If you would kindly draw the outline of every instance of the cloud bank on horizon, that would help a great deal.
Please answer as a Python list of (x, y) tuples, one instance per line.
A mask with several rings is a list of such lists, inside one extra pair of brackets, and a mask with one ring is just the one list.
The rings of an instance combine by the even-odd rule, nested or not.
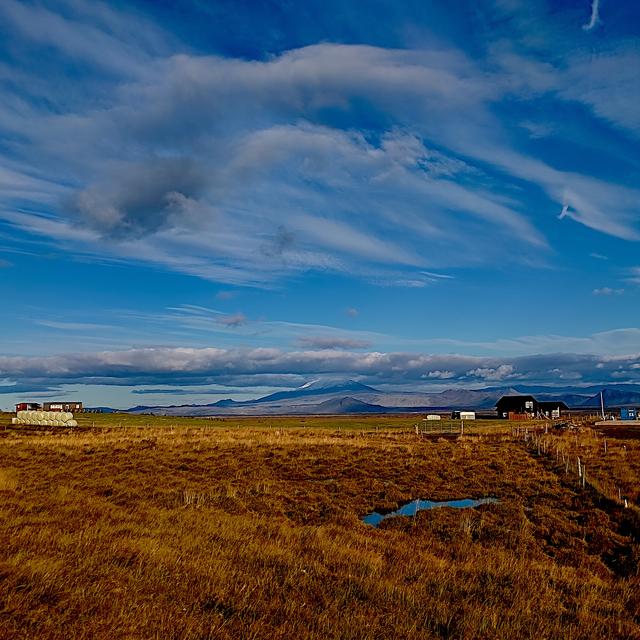
[[(530, 384), (546, 384), (551, 379), (563, 385), (583, 385), (603, 382), (640, 382), (640, 354), (616, 356), (596, 356), (589, 354), (551, 354), (504, 358), (450, 355), (430, 355), (411, 353), (354, 352), (335, 349), (285, 351), (271, 348), (244, 349), (184, 348), (146, 348), (41, 358), (12, 356), (0, 356), (0, 373), (20, 381), (21, 389), (29, 389), (35, 392), (46, 392), (62, 385), (87, 385), (130, 386), (175, 384), (184, 386), (217, 385), (221, 387), (284, 387), (299, 386), (314, 378), (345, 376), (354, 377), (364, 383), (378, 385), (408, 385), (427, 382), (446, 382), (447, 386), (466, 386)], [(11, 385), (0, 383), (0, 393), (12, 393)]]
[[(73, 353), (70, 380), (88, 385), (89, 378), (119, 385), (166, 384), (183, 347), (194, 351), (183, 361), (193, 368), (205, 357), (208, 375), (199, 378), (228, 384), (214, 353), (256, 354), (256, 348), (276, 349), (270, 371), (256, 365), (229, 376), (264, 386), (265, 376), (304, 376), (326, 372), (424, 384), (444, 379), (470, 384), (503, 374), (505, 379), (635, 380), (640, 342), (626, 341), (615, 365), (601, 366), (603, 354), (583, 355), (565, 371), (566, 357), (559, 357), (558, 367), (496, 356), (403, 354), (402, 344), (438, 336), (471, 344), (528, 335), (572, 335), (564, 346), (559, 340), (556, 353), (572, 352), (570, 340), (629, 326), (636, 311), (640, 241), (640, 8), (631, 3), (569, 2), (552, 9), (545, 1), (488, 0), (447, 9), (441, 3), (374, 1), (364, 14), (356, 4), (332, 1), (287, 8), (278, 3), (185, 3), (179, 14), (170, 3), (6, 0), (0, 6), (0, 294), (37, 300), (40, 291), (55, 287), (83, 289), (82, 299), (95, 298), (94, 283), (117, 293), (82, 319), (51, 313), (24, 327), (42, 309), (34, 302), (17, 300), (15, 316), (8, 316), (0, 372), (15, 387), (65, 380), (52, 353), (39, 374), (23, 359), (26, 346), (67, 332), (60, 350)], [(362, 297), (386, 299), (404, 289), (402, 303), (424, 311), (424, 291), (451, 291), (438, 296), (439, 308), (448, 308), (473, 289), (478, 300), (492, 300), (499, 286), (509, 312), (549, 303), (550, 274), (593, 303), (627, 306), (608, 319), (605, 310), (591, 323), (569, 312), (580, 304), (578, 293), (558, 302), (561, 329), (534, 331), (525, 318), (504, 322), (497, 307), (474, 329), (450, 326), (400, 326), (404, 322), (383, 309), (376, 320), (360, 310)], [(194, 345), (189, 327), (161, 334), (157, 352), (135, 347), (143, 341), (131, 321), (125, 327), (104, 323), (105, 310), (125, 309), (119, 318), (161, 313), (169, 306), (216, 298), (229, 306), (209, 320), (225, 343)], [(273, 334), (249, 318), (273, 317), (307, 326), (285, 345), (268, 343)], [(149, 272), (165, 274), (166, 301), (140, 293), (150, 287)], [(164, 368), (134, 371), (152, 353), (169, 359)], [(334, 315), (327, 317), (325, 291), (342, 291)], [(29, 261), (44, 258), (65, 266), (29, 269)], [(519, 294), (508, 272), (515, 274), (535, 293)], [(104, 359), (135, 359), (120, 370), (107, 367)], [(379, 335), (396, 333), (396, 343), (381, 345)], [(233, 287), (254, 292), (243, 301)], [(318, 330), (313, 324), (331, 325), (335, 330)], [(431, 369), (428, 358), (445, 358)]]

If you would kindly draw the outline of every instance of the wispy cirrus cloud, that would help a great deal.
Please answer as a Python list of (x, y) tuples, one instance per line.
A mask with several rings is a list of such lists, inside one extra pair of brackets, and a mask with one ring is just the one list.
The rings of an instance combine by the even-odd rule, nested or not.
[[(529, 202), (541, 189), (551, 210), (565, 203), (569, 208), (567, 218), (602, 233), (633, 241), (640, 239), (637, 187), (609, 180), (557, 157), (540, 158), (513, 133), (527, 120), (506, 114), (504, 104), (532, 104), (541, 99), (553, 106), (578, 103), (609, 124), (637, 133), (637, 84), (632, 80), (637, 54), (632, 46), (612, 48), (594, 58), (579, 51), (563, 59), (538, 60), (531, 51), (498, 46), (473, 60), (460, 47), (427, 44), (414, 48), (324, 43), (290, 49), (261, 60), (196, 53), (140, 15), (79, 1), (58, 6), (8, 1), (1, 8), (14, 47), (51, 47), (57, 61), (93, 70), (83, 74), (85, 89), (73, 95), (16, 64), (3, 68), (7, 100), (0, 110), (0, 130), (13, 140), (0, 189), (0, 215), (22, 237), (28, 234), (69, 250), (157, 264), (171, 270), (225, 283), (268, 286), (290, 275), (310, 271), (339, 273), (409, 288), (422, 281), (419, 272), (480, 264), (545, 261), (550, 254), (545, 214)], [(598, 5), (595, 1), (590, 23), (597, 23)]]
[(305, 336), (297, 339), (297, 344), (302, 347), (313, 349), (365, 349), (372, 346), (370, 342), (365, 340), (359, 340), (354, 338), (334, 336)]
[(113, 325), (82, 322), (71, 322), (48, 320), (38, 320), (36, 324), (46, 327), (66, 331), (70, 331), (74, 332), (79, 331), (102, 331), (116, 328)]
[(624, 294), (624, 289), (620, 288), (602, 287), (601, 288), (597, 288), (593, 290), (592, 294), (596, 296), (615, 296)]
[(62, 54), (118, 76), (144, 75), (148, 74), (148, 66), (158, 54), (165, 54), (170, 50), (166, 43), (170, 36), (152, 23), (131, 12), (125, 13), (112, 9), (106, 3), (93, 3), (82, 0), (60, 3), (52, 9), (40, 4), (23, 3), (15, 0), (7, 0), (2, 3), (1, 12), (5, 20), (25, 39), (33, 44), (52, 48)]
[(592, 0), (591, 7), (591, 13), (589, 21), (582, 27), (584, 31), (589, 31), (593, 29), (600, 21), (599, 16), (599, 8), (600, 0)]
[(640, 267), (633, 267), (629, 269), (628, 268), (626, 281), (632, 284), (640, 284)]
[[(622, 355), (635, 352), (640, 344), (640, 329), (632, 326), (582, 335), (562, 333), (536, 334), (505, 337), (455, 337), (446, 332), (415, 337), (389, 332), (350, 328), (351, 321), (345, 318), (343, 326), (248, 317), (241, 313), (232, 314), (199, 305), (182, 305), (151, 313), (119, 309), (103, 316), (104, 323), (88, 323), (82, 313), (74, 320), (63, 320), (58, 317), (45, 317), (39, 310), (33, 324), (52, 331), (44, 333), (39, 329), (39, 339), (29, 339), (27, 353), (56, 354), (61, 330), (73, 336), (74, 351), (114, 350), (130, 345), (153, 347), (178, 344), (188, 348), (199, 348), (215, 343), (221, 348), (229, 348), (239, 341), (246, 347), (269, 347), (287, 351), (294, 347), (310, 350), (373, 350), (383, 352), (406, 352), (439, 354), (454, 353), (484, 357), (497, 356), (504, 358), (561, 353)], [(619, 297), (618, 289), (602, 287), (593, 296)]]
[(222, 315), (217, 318), (217, 322), (227, 327), (234, 328), (241, 326), (247, 322), (247, 317), (243, 313), (239, 312), (231, 315)]

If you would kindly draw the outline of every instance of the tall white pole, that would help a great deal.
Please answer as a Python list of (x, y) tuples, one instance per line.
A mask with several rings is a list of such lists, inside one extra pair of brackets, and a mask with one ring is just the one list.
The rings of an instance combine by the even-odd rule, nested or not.
[(602, 420), (605, 420), (604, 401), (603, 395), (603, 391), (601, 391), (600, 394), (601, 408), (601, 412)]

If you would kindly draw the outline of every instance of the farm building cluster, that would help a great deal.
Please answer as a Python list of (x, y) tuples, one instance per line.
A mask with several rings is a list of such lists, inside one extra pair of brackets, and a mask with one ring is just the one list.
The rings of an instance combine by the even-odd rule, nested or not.
[[(546, 419), (555, 420), (562, 418), (570, 409), (564, 401), (558, 400), (539, 400), (532, 395), (528, 394), (517, 395), (517, 394), (502, 396), (497, 402), (494, 408), (499, 419), (514, 420)], [(631, 421), (640, 420), (640, 409), (631, 407), (619, 407), (619, 419), (623, 421)], [(476, 420), (476, 412), (455, 410), (450, 415), (451, 419), (470, 420)], [(426, 416), (428, 421), (441, 419), (441, 415), (433, 413)], [(608, 414), (611, 419), (615, 418), (618, 410), (614, 408), (614, 413)], [(493, 417), (487, 412), (481, 412), (482, 417)], [(604, 417), (604, 403), (602, 409)]]
[[(547, 419), (558, 419), (570, 408), (562, 401), (538, 401), (533, 395), (505, 395), (499, 399), (494, 408), (498, 418), (512, 420)], [(449, 417), (453, 420), (467, 421), (476, 419), (478, 415), (475, 411), (467, 410), (453, 410)], [(426, 421), (437, 421), (442, 419), (442, 413), (431, 413), (426, 415)], [(485, 412), (480, 412), (482, 417), (495, 417)]]
[(81, 402), (59, 401), (55, 402), (46, 402), (42, 404), (35, 402), (22, 402), (15, 405), (16, 413), (16, 417), (12, 419), (12, 424), (16, 425), (33, 426), (52, 426), (75, 427), (79, 425), (74, 418), (74, 412), (78, 413), (83, 411), (83, 406)]
[(58, 401), (53, 402), (45, 402), (41, 404), (36, 402), (23, 402), (15, 404), (15, 409), (16, 413), (23, 411), (40, 411), (63, 412), (79, 413), (83, 411), (83, 402)]

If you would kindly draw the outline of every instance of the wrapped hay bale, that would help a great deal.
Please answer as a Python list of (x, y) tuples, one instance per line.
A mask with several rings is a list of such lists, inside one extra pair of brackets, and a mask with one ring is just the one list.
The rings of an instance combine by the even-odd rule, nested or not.
[(15, 418), (12, 418), (12, 424), (54, 427), (76, 427), (78, 422), (74, 420), (73, 413), (60, 411), (36, 411), (29, 410), (25, 411), (18, 411)]

